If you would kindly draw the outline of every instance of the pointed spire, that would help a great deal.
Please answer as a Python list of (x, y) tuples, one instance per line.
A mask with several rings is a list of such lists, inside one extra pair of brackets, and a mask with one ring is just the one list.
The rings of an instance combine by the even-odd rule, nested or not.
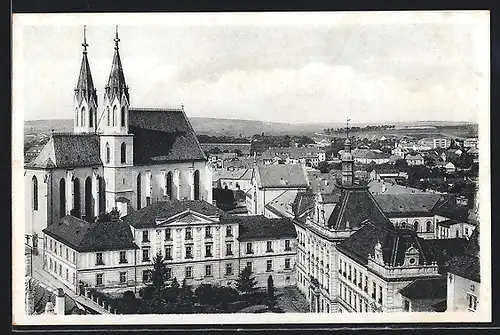
[(118, 44), (120, 40), (118, 34), (118, 25), (116, 25), (115, 40), (114, 38), (115, 44), (115, 50), (118, 50), (119, 47)]
[(78, 80), (77, 85), (75, 89), (75, 93), (77, 97), (78, 106), (80, 105), (83, 99), (87, 99), (90, 104), (90, 99), (94, 99), (97, 106), (97, 99), (96, 90), (94, 86), (89, 63), (87, 55), (87, 47), (88, 45), (86, 39), (86, 26), (84, 26), (84, 34), (82, 46), (84, 47), (80, 71)]
[(108, 95), (110, 101), (113, 101), (116, 95), (120, 100), (123, 93), (129, 101), (128, 87), (126, 85), (123, 69), (120, 57), (118, 43), (120, 40), (118, 34), (118, 26), (116, 26), (115, 39), (114, 37), (115, 46), (115, 50), (111, 68), (110, 74), (106, 88), (105, 94)]
[(87, 46), (90, 46), (87, 44), (86, 37), (86, 25), (84, 25), (83, 30), (83, 41), (82, 46), (84, 47), (83, 52), (85, 55), (87, 52)]

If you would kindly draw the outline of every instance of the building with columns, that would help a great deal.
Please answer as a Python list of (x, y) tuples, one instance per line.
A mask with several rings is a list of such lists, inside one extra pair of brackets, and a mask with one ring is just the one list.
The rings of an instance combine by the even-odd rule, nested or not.
[(82, 62), (76, 87), (74, 91), (74, 106), (72, 115), (74, 127), (72, 133), (53, 133), (43, 148), (33, 160), (25, 164), (25, 196), (27, 205), (25, 211), (26, 235), (37, 233), (40, 237), (42, 230), (61, 218), (69, 214), (91, 222), (100, 214), (117, 208), (122, 216), (155, 202), (170, 199), (200, 199), (212, 202), (212, 174), (206, 158), (183, 108), (175, 109), (148, 109), (131, 107), (132, 96), (127, 85), (119, 50), (118, 30), (114, 40), (114, 54), (108, 81), (104, 89), (102, 104), (98, 104), (98, 95), (92, 78), (87, 49), (88, 45), (84, 34)]

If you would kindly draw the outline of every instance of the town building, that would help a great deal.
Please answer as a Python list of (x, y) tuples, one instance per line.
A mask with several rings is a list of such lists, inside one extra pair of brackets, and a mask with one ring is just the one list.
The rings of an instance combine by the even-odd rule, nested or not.
[(387, 181), (383, 179), (379, 180), (375, 179), (376, 180), (371, 180), (368, 184), (369, 190), (373, 195), (384, 194), (391, 194), (395, 195), (406, 194), (440, 194), (439, 192), (432, 190), (424, 190), (404, 185), (397, 184), (396, 182)]
[(480, 293), (480, 270), (479, 247), (479, 229), (476, 229), (471, 237), (463, 255), (459, 255), (450, 259), (446, 265), (447, 271), (447, 298), (446, 302), (448, 311), (456, 312), (459, 311), (463, 312), (466, 311), (475, 312), (479, 309)]
[(261, 214), (267, 216), (266, 205), (286, 191), (303, 191), (307, 190), (309, 186), (306, 172), (304, 166), (300, 164), (296, 164), (286, 165), (278, 164), (276, 165), (258, 165), (253, 169), (252, 182), (252, 188), (250, 192), (247, 192), (247, 208), (249, 214)]
[(235, 283), (241, 270), (249, 264), (259, 285), (266, 286), (268, 275), (272, 274), (276, 286), (292, 285), (294, 280), (294, 268), (296, 235), (294, 227), (290, 219), (269, 219), (261, 215), (253, 216), (243, 216), (229, 215), (206, 201), (199, 200), (171, 201), (156, 203), (123, 217), (123, 221), (131, 227), (135, 243), (139, 246), (136, 269), (140, 286), (150, 282), (154, 256), (160, 254), (164, 257), (168, 281), (175, 278), (179, 281), (186, 279), (188, 284), (195, 286), (204, 283), (231, 285)]
[(451, 162), (445, 162), (437, 161), (435, 167), (436, 167), (445, 169), (446, 173), (453, 173), (457, 170), (456, 169), (455, 165)]
[(261, 158), (264, 164), (275, 164), (279, 163), (288, 164), (302, 164), (309, 167), (317, 167), (319, 163), (326, 160), (326, 153), (324, 150), (317, 147), (294, 147), (278, 148), (272, 147), (262, 153)]
[(408, 166), (419, 165), (423, 165), (424, 163), (424, 158), (420, 155), (419, 154), (415, 155), (409, 155), (411, 154), (407, 155), (406, 155), (405, 159), (408, 165)]
[(240, 190), (246, 192), (251, 189), (251, 179), (253, 168), (229, 168), (225, 169), (218, 169), (214, 170), (212, 176), (215, 188), (227, 188), (231, 190)]
[(175, 109), (155, 109), (133, 108), (131, 104), (131, 93), (126, 83), (119, 51), (118, 31), (115, 38), (114, 54), (107, 84), (104, 89), (102, 104), (98, 106), (98, 97), (91, 74), (86, 41), (84, 37), (81, 67), (74, 95), (74, 105), (72, 115), (74, 126), (72, 133), (53, 133), (37, 157), (25, 165), (25, 191), (26, 203), (25, 218), (27, 234), (37, 233), (41, 237), (41, 231), (69, 214), (91, 221), (100, 214), (117, 207), (122, 216), (155, 202), (167, 199), (202, 199), (212, 202), (212, 174), (206, 158), (183, 108)]
[(32, 278), (27, 282), (27, 286), (25, 291), (26, 295), (26, 315), (78, 315), (89, 314), (86, 308), (66, 294), (62, 288), (54, 289)]
[(473, 149), (471, 148), (478, 149), (479, 141), (479, 140), (476, 136), (476, 138), (468, 138), (463, 141), (463, 147), (469, 149)]
[(127, 224), (118, 221), (112, 222), (88, 222), (79, 218), (67, 215), (43, 230), (44, 247), (43, 252), (43, 269), (51, 274), (73, 291), (77, 293), (81, 291), (81, 286), (85, 284), (96, 287), (105, 287), (111, 290), (122, 290), (137, 287), (137, 275), (135, 267), (138, 261), (136, 251), (139, 247), (135, 242), (130, 228)]

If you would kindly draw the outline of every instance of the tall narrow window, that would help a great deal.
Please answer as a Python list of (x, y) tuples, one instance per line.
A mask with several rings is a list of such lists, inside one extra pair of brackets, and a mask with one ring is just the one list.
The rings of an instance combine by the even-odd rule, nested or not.
[(109, 143), (106, 143), (105, 159), (106, 163), (109, 164), (110, 162), (110, 148)]
[(74, 195), (73, 199), (74, 199), (73, 207), (75, 215), (75, 216), (80, 217), (81, 215), (81, 197), (80, 180), (77, 178), (75, 178), (73, 184), (74, 182)]
[(107, 116), (107, 126), (110, 126), (110, 110), (108, 106), (106, 110)]
[(170, 170), (167, 174), (166, 183), (166, 192), (170, 200), (171, 198), (172, 200), (172, 191), (173, 179), (173, 175), (171, 171)]
[(38, 182), (36, 176), (33, 176), (32, 180), (33, 188), (33, 210), (37, 211), (38, 209)]
[(89, 110), (89, 127), (93, 127), (94, 126), (94, 122), (93, 111), (91, 107)]
[(79, 111), (77, 107), (75, 110), (76, 121), (75, 119), (76, 123), (77, 128), (79, 125)]
[(426, 224), (426, 230), (427, 232), (431, 232), (431, 221), (427, 221)]
[(81, 120), (80, 124), (82, 127), (85, 126), (85, 107), (83, 107), (81, 111), (80, 117), (81, 115)]
[(121, 145), (121, 163), (125, 163), (126, 161), (126, 144), (123, 142)]
[(199, 200), (200, 198), (200, 174), (199, 170), (196, 170), (194, 173), (194, 200)]
[(94, 197), (92, 193), (92, 181), (91, 177), (87, 177), (85, 181), (85, 219), (90, 222), (94, 218), (93, 211)]
[(138, 174), (137, 179), (137, 210), (141, 209), (141, 187), (142, 189), (141, 182), (141, 176), (142, 175)]
[(113, 108), (112, 123), (113, 126), (116, 126), (117, 124), (117, 107), (116, 104)]
[(66, 212), (66, 194), (65, 196), (66, 190), (65, 179), (63, 178), (61, 178), (59, 184), (59, 202), (60, 216), (61, 218), (65, 216)]
[(121, 127), (125, 127), (125, 122), (126, 112), (125, 107), (122, 107), (121, 110)]

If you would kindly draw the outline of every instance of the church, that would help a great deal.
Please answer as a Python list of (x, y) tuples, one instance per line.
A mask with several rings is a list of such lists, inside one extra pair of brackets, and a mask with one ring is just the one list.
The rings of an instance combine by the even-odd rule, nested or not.
[(212, 174), (208, 162), (182, 106), (178, 109), (148, 108), (135, 108), (131, 106), (131, 92), (126, 84), (124, 71), (120, 57), (118, 29), (114, 41), (114, 54), (108, 81), (104, 88), (102, 103), (98, 105), (98, 96), (92, 77), (88, 56), (86, 37), (84, 29), (82, 62), (76, 87), (74, 91), (73, 133), (52, 133), (49, 140), (35, 158), (25, 164), (25, 211), (26, 235), (41, 235), (41, 231), (52, 223), (69, 214), (91, 222), (98, 216), (115, 208), (124, 216), (153, 203), (170, 199), (185, 200), (203, 200), (212, 203)]

